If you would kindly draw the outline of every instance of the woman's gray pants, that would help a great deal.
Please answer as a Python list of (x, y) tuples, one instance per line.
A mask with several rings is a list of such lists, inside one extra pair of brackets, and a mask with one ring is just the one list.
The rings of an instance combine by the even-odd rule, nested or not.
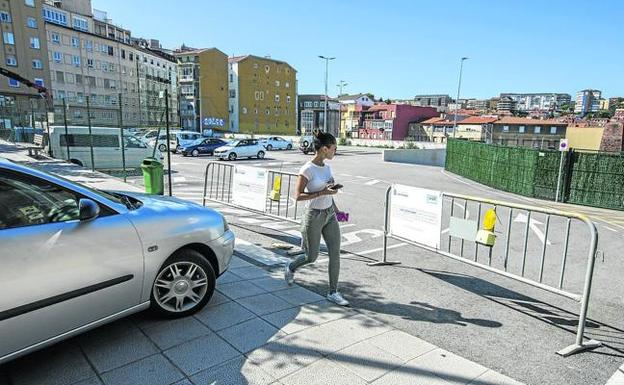
[(329, 255), (329, 281), (330, 293), (337, 291), (340, 266), (340, 245), (341, 239), (340, 228), (333, 207), (321, 210), (317, 209), (308, 209), (304, 215), (301, 226), (302, 240), (302, 248), (305, 254), (301, 255), (290, 263), (290, 268), (293, 272), (300, 267), (306, 264), (316, 261), (319, 254), (321, 235), (326, 243)]

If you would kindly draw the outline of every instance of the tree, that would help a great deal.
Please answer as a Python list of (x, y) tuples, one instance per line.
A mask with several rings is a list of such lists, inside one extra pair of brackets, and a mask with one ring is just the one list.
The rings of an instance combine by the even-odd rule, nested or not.
[(606, 110), (600, 110), (594, 114), (593, 117), (596, 118), (610, 118), (611, 116), (611, 115), (610, 111)]
[(386, 105), (387, 104), (391, 104), (392, 103), (391, 98), (390, 100), (389, 98), (385, 100)]

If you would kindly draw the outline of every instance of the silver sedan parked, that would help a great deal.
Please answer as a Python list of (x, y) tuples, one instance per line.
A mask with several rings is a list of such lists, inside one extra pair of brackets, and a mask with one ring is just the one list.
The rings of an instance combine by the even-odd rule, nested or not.
[(234, 235), (222, 215), (213, 210), (176, 198), (121, 192), (105, 192), (89, 188), (0, 158), (0, 294), (0, 363), (4, 362), (111, 321), (148, 308), (165, 317), (182, 317), (196, 312), (208, 302), (214, 291), (216, 280), (228, 267), (234, 246)]

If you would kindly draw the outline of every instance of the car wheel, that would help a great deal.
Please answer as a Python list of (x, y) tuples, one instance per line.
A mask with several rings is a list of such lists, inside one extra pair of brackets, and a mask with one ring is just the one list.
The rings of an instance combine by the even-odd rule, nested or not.
[(304, 148), (305, 147), (308, 147), (309, 143), (306, 139), (303, 143)]
[(266, 148), (268, 151), (272, 151), (273, 147), (270, 143), (269, 145), (266, 146)]
[(309, 152), (308, 150), (303, 150), (303, 152), (306, 156)]
[(263, 151), (259, 151), (257, 154), (257, 158), (259, 159), (263, 159), (265, 155), (265, 152)]
[(229, 154), (228, 157), (229, 160), (233, 161), (237, 159), (237, 154), (233, 152)]
[(160, 269), (152, 286), (151, 297), (151, 308), (155, 313), (168, 318), (177, 318), (187, 316), (196, 312), (205, 306), (213, 295), (216, 283), (216, 275), (210, 263), (204, 259), (202, 255), (196, 251), (188, 249), (183, 249), (175, 254), (166, 261)]
[(84, 166), (82, 162), (80, 160), (76, 159), (71, 159), (70, 162), (71, 163), (79, 166), (82, 167)]
[(199, 151), (196, 149), (194, 149), (191, 154), (192, 154), (193, 157), (195, 157), (199, 156)]
[(167, 146), (164, 144), (160, 144), (158, 147), (159, 151), (164, 152), (167, 150)]
[(286, 148), (287, 150), (291, 150), (292, 149), (292, 145), (290, 144), (288, 144)]

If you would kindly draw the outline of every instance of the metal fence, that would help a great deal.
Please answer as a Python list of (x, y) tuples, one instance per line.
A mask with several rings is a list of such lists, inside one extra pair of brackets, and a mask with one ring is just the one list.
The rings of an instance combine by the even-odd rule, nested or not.
[(44, 134), (46, 138), (45, 142), (50, 144), (48, 149), (53, 157), (64, 160), (93, 169), (120, 176), (139, 175), (141, 161), (145, 158), (159, 154), (144, 143), (140, 136), (150, 130), (159, 130), (163, 135), (168, 127), (172, 129), (180, 124), (176, 106), (170, 106), (170, 94), (166, 91), (161, 94), (148, 92), (143, 95), (121, 94), (76, 96), (55, 98), (51, 104), (40, 98), (25, 104), (19, 100), (3, 100), (0, 106), (0, 138), (14, 143), (33, 144), (34, 134)]
[[(392, 185), (386, 193), (383, 246), (382, 260), (369, 265), (386, 265), (400, 263), (387, 260), (388, 239), (393, 239), (419, 247), (450, 258), (580, 302), (579, 320), (575, 343), (556, 353), (566, 356), (601, 345), (596, 340), (583, 341), (592, 282), (598, 237), (594, 223), (582, 214), (447, 193), (443, 193), (442, 218), (439, 249), (391, 233), (391, 219), (389, 214), (392, 203)], [(474, 234), (467, 236), (452, 223), (457, 218), (471, 222), (476, 229), (488, 209), (493, 209), (497, 218), (496, 228), (499, 240), (492, 247), (477, 243)]]
[(293, 222), (298, 224), (306, 206), (300, 204), (295, 198), (295, 186), (298, 174), (272, 170), (267, 170), (269, 174), (269, 184), (268, 188), (271, 192), (267, 195), (263, 210), (255, 210), (232, 203), (233, 183), (233, 177), (235, 165), (218, 161), (208, 162), (205, 170), (205, 174), (203, 194), (203, 205), (205, 206), (207, 201), (211, 201), (259, 213), (273, 218)]

